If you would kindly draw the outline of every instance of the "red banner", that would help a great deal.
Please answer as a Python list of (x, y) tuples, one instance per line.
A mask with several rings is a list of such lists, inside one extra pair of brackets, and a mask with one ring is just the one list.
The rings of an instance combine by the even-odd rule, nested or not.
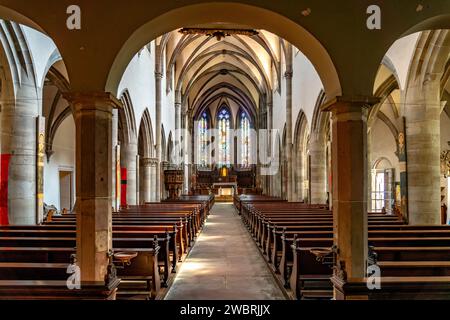
[(9, 154), (0, 155), (0, 225), (9, 225), (8, 214), (8, 178), (9, 166), (11, 155)]
[(125, 168), (121, 168), (121, 207), (127, 207), (127, 169)]

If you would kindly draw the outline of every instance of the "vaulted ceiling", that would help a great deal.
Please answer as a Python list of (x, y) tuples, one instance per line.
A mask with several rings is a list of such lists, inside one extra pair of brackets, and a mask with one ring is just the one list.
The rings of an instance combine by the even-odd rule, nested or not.
[(257, 118), (258, 110), (270, 98), (273, 91), (278, 89), (280, 84), (283, 43), (282, 39), (266, 31), (258, 30), (255, 35), (245, 35), (235, 34), (219, 39), (213, 36), (206, 36), (202, 34), (183, 34), (178, 29), (161, 37), (160, 41), (165, 47), (165, 68), (168, 90), (174, 90), (181, 95), (182, 103), (194, 117), (208, 108), (211, 116), (224, 104), (230, 107), (235, 116), (242, 107), (255, 119)]

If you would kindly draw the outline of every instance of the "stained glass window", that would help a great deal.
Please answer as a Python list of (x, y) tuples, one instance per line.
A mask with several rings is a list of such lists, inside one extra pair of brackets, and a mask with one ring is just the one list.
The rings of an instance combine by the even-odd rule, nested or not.
[(242, 111), (240, 119), (241, 147), (240, 145), (241, 151), (240, 149), (241, 155), (241, 164), (244, 166), (248, 166), (250, 165), (251, 157), (250, 158), (251, 151), (250, 130), (250, 122), (248, 117), (246, 113)]
[(226, 108), (222, 108), (219, 113), (218, 116), (219, 141), (218, 145), (219, 151), (219, 155), (218, 162), (219, 166), (227, 165), (231, 165), (231, 141), (230, 126), (231, 116), (229, 110)]
[(210, 163), (209, 162), (207, 151), (207, 147), (209, 139), (208, 134), (208, 116), (206, 112), (203, 112), (199, 121), (198, 122), (198, 133), (199, 137), (198, 150), (198, 154), (199, 164), (202, 166), (206, 166)]

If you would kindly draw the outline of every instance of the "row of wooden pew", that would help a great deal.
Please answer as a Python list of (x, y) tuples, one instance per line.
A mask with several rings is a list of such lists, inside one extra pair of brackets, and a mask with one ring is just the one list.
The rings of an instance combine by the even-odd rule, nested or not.
[[(359, 279), (346, 279), (332, 270), (336, 267), (336, 255), (333, 249), (333, 214), (323, 205), (312, 206), (301, 203), (289, 203), (256, 197), (253, 202), (248, 195), (240, 203), (239, 210), (244, 221), (270, 266), (291, 297), (298, 299), (349, 299), (353, 297), (365, 297), (369, 299), (449, 299), (450, 279), (450, 226), (407, 225), (398, 216), (375, 213), (368, 213), (368, 229), (369, 255), (368, 260), (370, 264), (378, 266), (381, 271), (381, 289), (369, 290), (367, 286), (367, 277)], [(333, 284), (335, 289), (333, 294)]]
[(150, 203), (140, 206), (130, 206), (112, 215), (112, 251), (110, 255), (110, 263), (117, 280), (94, 283), (81, 283), (81, 290), (70, 290), (67, 286), (67, 269), (76, 252), (76, 214), (69, 214), (55, 216), (41, 225), (27, 226), (0, 226), (0, 299), (108, 299), (136, 297), (155, 299), (161, 292), (161, 287), (167, 287), (179, 264), (191, 248), (207, 217), (214, 200), (209, 196), (185, 196), (175, 201), (159, 203)]

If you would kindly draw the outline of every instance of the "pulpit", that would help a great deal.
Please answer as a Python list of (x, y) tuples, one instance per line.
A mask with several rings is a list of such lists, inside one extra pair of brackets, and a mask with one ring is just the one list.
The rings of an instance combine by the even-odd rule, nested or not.
[(165, 187), (168, 192), (169, 196), (168, 195), (169, 199), (177, 199), (181, 193), (182, 189), (183, 189), (184, 177), (184, 171), (182, 170), (165, 170), (164, 173), (164, 179)]

